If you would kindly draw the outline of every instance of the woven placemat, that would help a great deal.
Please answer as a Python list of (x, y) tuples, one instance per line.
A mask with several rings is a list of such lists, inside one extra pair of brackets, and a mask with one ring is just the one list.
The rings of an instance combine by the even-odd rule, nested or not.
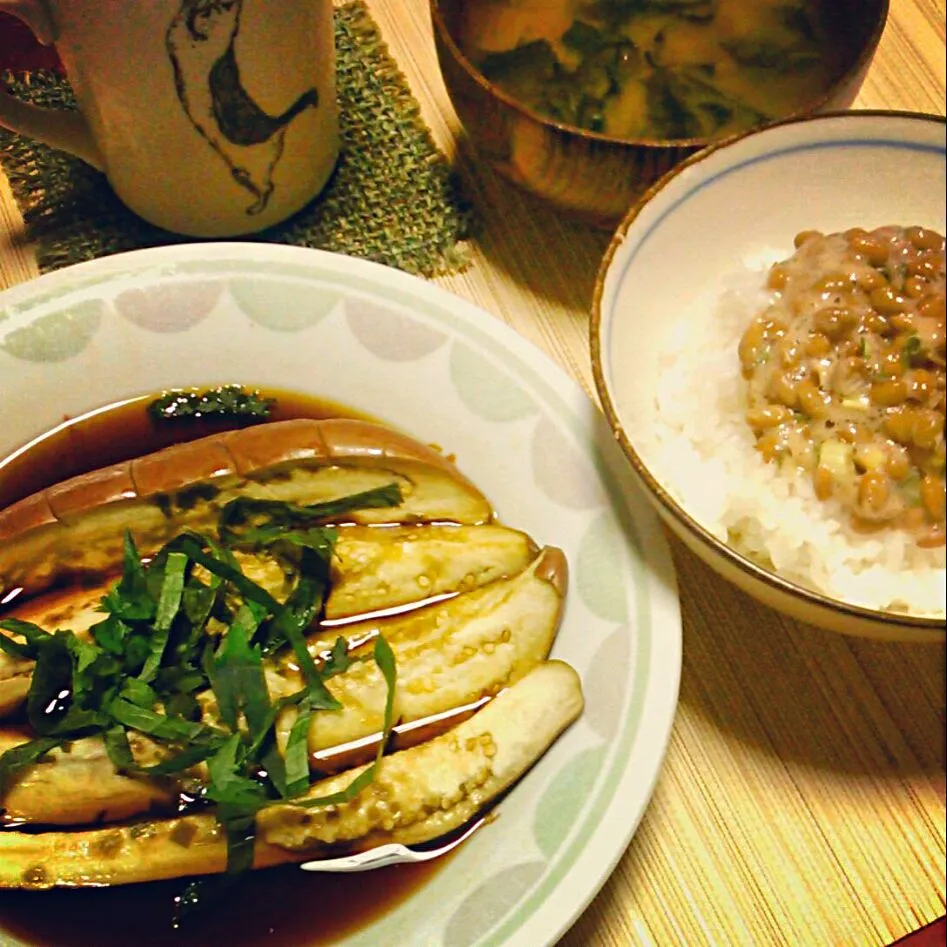
[[(460, 270), (467, 262), (462, 241), (468, 236), (471, 208), (461, 198), (446, 158), (435, 146), (407, 83), (388, 51), (362, 0), (354, 0), (336, 8), (335, 24), (342, 152), (337, 168), (322, 195), (288, 221), (242, 240), (276, 242), (311, 247), (362, 257), (425, 276)], [(121, 251), (192, 241), (148, 224), (122, 206), (102, 174), (77, 159), (0, 128), (0, 159), (25, 222), (27, 239), (34, 244), (41, 272)], [(27, 101), (47, 108), (75, 108), (75, 102), (67, 80), (51, 72), (36, 72), (15, 76), (6, 71), (2, 77), (8, 88)]]

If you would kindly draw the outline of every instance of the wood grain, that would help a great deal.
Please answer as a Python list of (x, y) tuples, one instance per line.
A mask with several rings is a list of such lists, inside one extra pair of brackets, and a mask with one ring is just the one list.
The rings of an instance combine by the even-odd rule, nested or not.
[[(631, 845), (605, 888), (562, 941), (562, 947), (835, 945), (881, 947), (937, 918), (945, 912), (945, 648), (880, 644), (823, 633), (781, 617), (723, 583), (675, 542), (684, 619), (685, 653), (680, 705), (668, 755), (651, 805)], [(592, 283), (609, 235), (569, 222), (482, 168), (466, 145), (440, 79), (425, 0), (369, 0), (371, 9), (420, 102), (435, 139), (452, 160), (482, 223), (471, 247), (473, 265), (462, 274), (437, 279), (440, 285), (481, 306), (537, 345), (592, 393), (587, 334)], [(945, 113), (945, 0), (892, 0), (888, 25), (855, 106)], [(0, 285), (13, 285), (37, 273), (7, 187), (0, 181)]]

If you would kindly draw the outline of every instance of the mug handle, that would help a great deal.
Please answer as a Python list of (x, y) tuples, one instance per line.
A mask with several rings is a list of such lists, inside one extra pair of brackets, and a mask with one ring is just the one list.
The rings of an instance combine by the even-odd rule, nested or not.
[[(80, 158), (99, 170), (104, 170), (105, 163), (86, 121), (77, 111), (63, 111), (39, 108), (28, 104), (0, 89), (0, 124), (8, 129)], [(42, 45), (51, 45), (56, 39), (55, 25), (43, 0), (0, 0), (0, 11), (12, 14), (27, 25)]]

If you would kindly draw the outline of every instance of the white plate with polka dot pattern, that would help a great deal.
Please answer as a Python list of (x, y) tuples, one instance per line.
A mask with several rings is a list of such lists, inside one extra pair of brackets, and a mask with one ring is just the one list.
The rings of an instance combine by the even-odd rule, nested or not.
[(444, 448), (493, 502), (501, 519), (567, 552), (572, 584), (553, 655), (574, 665), (584, 681), (586, 711), (502, 802), (501, 817), (469, 840), (422, 887), (343, 940), (344, 946), (531, 947), (555, 942), (595, 896), (629, 843), (650, 798), (664, 755), (676, 707), (681, 661), (681, 624), (672, 563), (656, 517), (628, 478), (624, 460), (597, 408), (560, 369), (496, 318), (427, 282), (379, 265), (319, 251), (245, 243), (220, 243), (135, 251), (64, 269), (0, 294), (0, 457), (72, 415), (166, 388), (231, 383), (296, 391), (340, 402)]

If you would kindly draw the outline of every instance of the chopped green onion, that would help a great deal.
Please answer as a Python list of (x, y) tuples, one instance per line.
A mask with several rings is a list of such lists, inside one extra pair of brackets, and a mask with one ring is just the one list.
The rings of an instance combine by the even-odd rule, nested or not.
[(912, 366), (914, 357), (922, 351), (923, 346), (922, 341), (918, 335), (912, 333), (905, 341), (900, 354), (900, 358), (903, 366), (909, 370)]

